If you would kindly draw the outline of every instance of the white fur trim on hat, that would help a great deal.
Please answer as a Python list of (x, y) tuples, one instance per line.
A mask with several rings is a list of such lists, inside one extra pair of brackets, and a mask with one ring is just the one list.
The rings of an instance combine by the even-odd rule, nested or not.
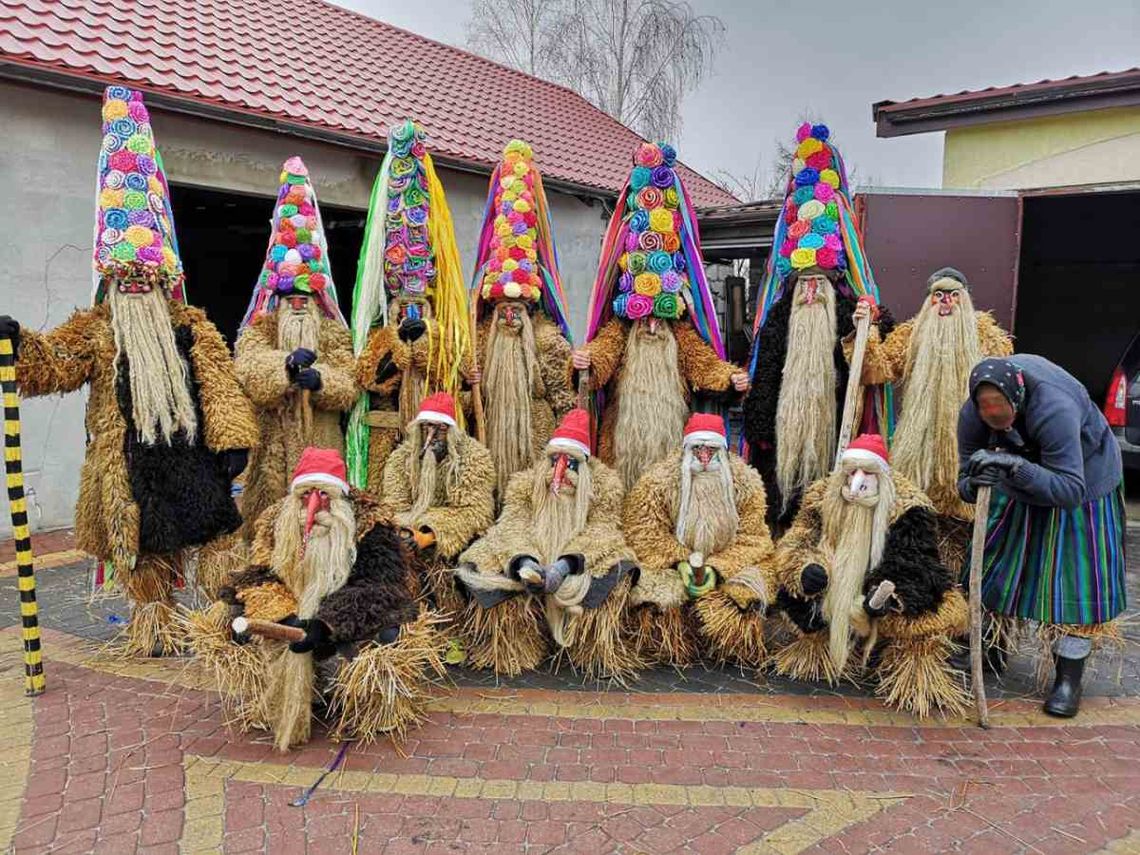
[(715, 431), (695, 431), (684, 436), (684, 445), (687, 447), (698, 445), (703, 445), (716, 446), (722, 448), (727, 448), (727, 440), (725, 436)]
[(413, 423), (424, 422), (443, 424), (453, 427), (456, 427), (456, 421), (451, 417), (441, 412), (428, 410), (421, 410), (417, 416), (413, 419)]
[(871, 463), (876, 463), (882, 472), (890, 472), (890, 467), (889, 462), (879, 455), (865, 449), (853, 448), (848, 448), (843, 453), (842, 460), (847, 461)]
[(548, 449), (559, 451), (573, 451), (577, 452), (586, 458), (590, 457), (589, 449), (582, 443), (572, 439), (564, 437), (553, 437), (547, 444)]
[(308, 473), (295, 477), (291, 483), (291, 491), (296, 489), (297, 487), (309, 484), (319, 484), (338, 487), (346, 496), (350, 490), (348, 483), (328, 473)]

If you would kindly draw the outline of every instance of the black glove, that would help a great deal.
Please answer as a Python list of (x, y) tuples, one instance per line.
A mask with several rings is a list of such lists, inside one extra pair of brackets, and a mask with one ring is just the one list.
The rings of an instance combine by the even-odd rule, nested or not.
[(222, 463), (227, 475), (230, 480), (232, 480), (242, 473), (246, 467), (248, 460), (249, 449), (229, 449), (220, 453)]
[(984, 469), (991, 468), (997, 469), (1006, 477), (1013, 477), (1024, 463), (1024, 458), (1007, 452), (980, 449), (971, 456), (969, 463), (968, 474), (976, 475)]
[(321, 389), (323, 382), (319, 371), (313, 368), (303, 368), (297, 372), (292, 381), (298, 387), (315, 393)]
[(888, 597), (881, 607), (877, 608), (873, 607), (870, 602), (871, 594), (867, 594), (864, 599), (863, 606), (864, 611), (872, 618), (881, 618), (890, 610), (890, 598)]
[(308, 368), (317, 361), (317, 354), (313, 351), (307, 348), (297, 348), (286, 357), (285, 364), (287, 372), (291, 378), (295, 377), (300, 370)]
[(399, 639), (400, 627), (396, 625), (383, 628), (376, 634), (376, 642), (380, 645), (386, 645), (394, 643)]
[(400, 324), (397, 331), (398, 337), (403, 341), (407, 343), (413, 342), (420, 338), (426, 331), (427, 327), (426, 322), (421, 319), (417, 319), (405, 318)]
[(290, 643), (289, 648), (293, 653), (303, 653), (314, 652), (316, 648), (326, 646), (330, 640), (331, 631), (327, 624), (317, 619), (301, 620), (293, 618), (293, 625), (305, 630), (305, 637), (300, 641)]
[(807, 565), (803, 570), (801, 574), (801, 587), (805, 595), (814, 595), (820, 593), (826, 588), (828, 580), (827, 574), (824, 568), (820, 564), (813, 563)]
[(13, 354), (17, 356), (20, 342), (20, 324), (10, 316), (4, 315), (0, 315), (0, 338), (8, 338), (12, 341)]
[(1002, 482), (1005, 471), (995, 466), (987, 466), (980, 469), (976, 472), (968, 476), (968, 482), (971, 489), (976, 496), (979, 487), (992, 487)]

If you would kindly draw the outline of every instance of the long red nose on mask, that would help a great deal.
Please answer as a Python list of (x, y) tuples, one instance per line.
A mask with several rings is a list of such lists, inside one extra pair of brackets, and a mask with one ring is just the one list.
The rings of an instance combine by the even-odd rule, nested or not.
[(654, 317), (650, 317), (648, 320), (648, 324), (649, 330), (651, 334), (655, 334), (658, 328), (660, 322), (658, 318)]
[(701, 464), (707, 467), (714, 455), (714, 450), (709, 447), (703, 447), (696, 449), (695, 455)]
[(568, 456), (564, 454), (560, 454), (557, 458), (554, 467), (554, 471), (551, 483), (551, 491), (553, 495), (557, 496), (565, 479), (565, 474), (568, 467)]
[(810, 305), (816, 301), (818, 285), (814, 282), (810, 282), (806, 284), (805, 293), (805, 304)]
[(306, 519), (304, 533), (304, 541), (308, 540), (318, 512), (329, 507), (328, 497), (320, 491), (315, 489), (309, 492), (306, 502)]

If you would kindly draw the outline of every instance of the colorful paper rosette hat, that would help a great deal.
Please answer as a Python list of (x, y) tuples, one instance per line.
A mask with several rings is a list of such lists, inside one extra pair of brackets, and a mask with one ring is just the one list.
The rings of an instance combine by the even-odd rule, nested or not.
[(634, 153), (634, 164), (606, 232), (588, 312), (587, 342), (613, 314), (630, 321), (651, 316), (674, 321), (688, 314), (697, 330), (723, 360), (725, 354), (719, 324), (704, 269), (696, 216), (676, 167), (676, 152), (668, 143), (642, 143)]
[[(432, 340), (426, 385), (428, 392), (445, 391), (456, 397), (460, 386), (459, 367), (472, 347), (466, 295), (452, 221), (445, 194), (427, 149), (427, 134), (419, 124), (408, 118), (390, 127), (386, 153), (372, 191), (354, 289), (351, 327), (355, 354), (359, 355), (366, 345), (371, 329), (388, 323), (388, 300), (403, 297), (423, 297), (431, 303), (439, 334)], [(368, 395), (363, 394), (350, 415), (347, 443), (350, 482), (362, 488), (367, 480), (368, 438)]]
[(539, 170), (534, 163), (532, 147), (524, 141), (513, 139), (505, 147), (501, 161), (492, 172), (480, 235), (471, 292), (479, 316), (484, 304), (506, 299), (538, 304), (558, 325), (567, 339), (571, 338), (550, 213)]
[(294, 155), (284, 163), (279, 180), (280, 185), (274, 209), (266, 257), (249, 306), (241, 324), (241, 330), (262, 314), (274, 311), (281, 298), (293, 294), (305, 294), (315, 300), (325, 317), (347, 324), (338, 305), (328, 254), (328, 249), (316, 195), (307, 168), (300, 157)]
[(101, 303), (106, 297), (105, 279), (120, 279), (162, 288), (179, 300), (184, 300), (183, 271), (175, 232), (169, 189), (142, 93), (122, 86), (110, 86), (105, 89), (102, 111), (103, 139), (98, 160), (92, 303)]

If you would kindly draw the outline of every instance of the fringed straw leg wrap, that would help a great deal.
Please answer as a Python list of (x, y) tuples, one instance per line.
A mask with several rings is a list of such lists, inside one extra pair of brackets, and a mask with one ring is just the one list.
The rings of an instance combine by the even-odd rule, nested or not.
[(624, 621), (624, 629), (636, 656), (648, 665), (661, 664), (682, 668), (689, 666), (697, 658), (696, 626), (691, 610), (684, 605), (661, 608), (651, 604), (644, 604), (627, 611)]
[(949, 716), (963, 716), (970, 707), (971, 697), (966, 690), (965, 675), (950, 666), (949, 660), (955, 649), (953, 641), (945, 634), (907, 640), (892, 639), (885, 645), (875, 672), (877, 679), (875, 694), (888, 705), (924, 719), (936, 711)]
[(446, 669), (442, 656), (447, 644), (438, 626), (443, 622), (438, 614), (422, 607), (416, 621), (401, 626), (399, 637), (394, 643), (383, 645), (369, 643), (356, 656), (342, 665), (334, 680), (331, 707), (335, 720), (332, 735), (334, 739), (354, 739), (367, 743), (374, 742), (381, 734), (390, 734), (394, 740), (402, 741), (411, 727), (425, 719), (424, 708), (432, 696), (432, 690), (445, 675)]
[(196, 584), (208, 600), (215, 599), (219, 588), (223, 586), (232, 574), (245, 568), (248, 562), (248, 546), (243, 539), (240, 530), (230, 534), (222, 535), (203, 546), (197, 552), (195, 574)]
[(573, 666), (591, 679), (614, 679), (623, 683), (637, 674), (645, 665), (622, 631), (622, 623), (626, 612), (631, 584), (629, 579), (620, 582), (598, 608), (585, 608), (582, 613), (570, 618), (566, 651)]
[(179, 556), (141, 556), (131, 570), (125, 574), (124, 588), (131, 605), (130, 622), (113, 645), (117, 654), (126, 657), (150, 657), (156, 655), (172, 655), (180, 652), (183, 641), (175, 610), (173, 596), (173, 585), (175, 574), (179, 569)]
[(228, 725), (233, 725), (244, 731), (254, 728), (268, 728), (268, 722), (261, 709), (266, 693), (269, 645), (258, 638), (247, 644), (241, 646), (232, 639), (230, 606), (223, 602), (215, 602), (208, 609), (181, 613), (180, 619), (188, 646), (194, 652), (196, 665), (209, 675), (221, 697)]
[(472, 600), (466, 604), (461, 621), (461, 632), (469, 666), (479, 669), (491, 669), (501, 676), (517, 676), (524, 671), (536, 669), (547, 656), (548, 643), (543, 631), (545, 621), (539, 600), (526, 594), (518, 594), (488, 609), (484, 609)]
[(421, 559), (418, 564), (428, 592), (434, 600), (435, 608), (440, 617), (450, 621), (455, 619), (464, 611), (464, 599), (457, 589), (455, 575), (443, 560), (437, 559)]
[(747, 668), (760, 669), (768, 657), (764, 634), (764, 616), (760, 610), (743, 610), (723, 591), (715, 590), (698, 598), (693, 605), (698, 617), (701, 635), (707, 643), (707, 649), (718, 664), (734, 663)]
[[(829, 634), (826, 628), (812, 633), (802, 633), (797, 630), (794, 639), (769, 656), (765, 664), (774, 669), (777, 674), (799, 681), (824, 681), (833, 686), (846, 674), (840, 672), (831, 657), (829, 650)], [(858, 657), (848, 656), (848, 666), (854, 666)]]

